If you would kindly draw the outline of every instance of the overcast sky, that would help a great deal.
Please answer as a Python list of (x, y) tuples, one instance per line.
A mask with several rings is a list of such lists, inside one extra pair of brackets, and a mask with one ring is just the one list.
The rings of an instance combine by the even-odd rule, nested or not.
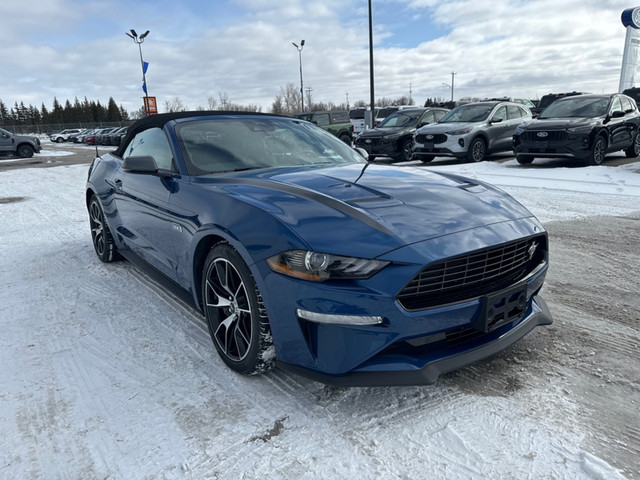
[[(258, 105), (268, 112), (277, 93), (290, 82), (299, 87), (299, 56), (292, 42), (306, 41), (302, 54), (304, 87), (309, 87), (314, 101), (353, 102), (370, 99), (369, 72), (368, 0), (64, 0), (4, 0), (0, 6), (0, 99), (9, 109), (16, 101), (51, 108), (55, 96), (60, 103), (76, 98), (106, 102), (111, 97), (130, 112), (142, 107), (142, 75), (138, 47), (124, 32), (151, 30), (142, 47), (143, 59), (148, 62), (147, 83), (150, 95), (156, 96), (161, 112), (165, 101), (179, 98), (188, 110), (208, 106), (207, 98), (226, 94), (233, 103)], [(552, 91), (614, 92), (618, 89), (625, 31), (620, 19), (622, 10), (640, 5), (620, 0), (373, 0), (375, 97), (395, 98), (410, 94), (418, 105), (430, 97), (450, 98), (451, 72), (455, 72), (454, 98), (497, 96), (537, 98)]]

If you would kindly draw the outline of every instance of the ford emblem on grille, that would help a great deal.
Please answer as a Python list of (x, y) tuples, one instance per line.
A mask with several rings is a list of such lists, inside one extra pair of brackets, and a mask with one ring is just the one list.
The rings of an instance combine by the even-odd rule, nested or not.
[(366, 143), (370, 144), (371, 143), (371, 139), (366, 139), (365, 142)]
[(548, 133), (546, 132), (538, 132), (537, 135), (539, 137), (543, 137), (543, 138), (548, 136)]
[(435, 135), (430, 134), (426, 135), (426, 138), (430, 140), (431, 140), (435, 137), (433, 136)]

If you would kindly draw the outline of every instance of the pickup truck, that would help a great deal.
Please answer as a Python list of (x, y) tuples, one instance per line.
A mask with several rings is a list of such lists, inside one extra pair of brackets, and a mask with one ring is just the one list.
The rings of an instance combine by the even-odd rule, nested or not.
[(351, 145), (353, 138), (353, 133), (354, 127), (349, 118), (349, 112), (335, 110), (333, 111), (319, 111), (295, 114), (294, 117), (311, 122), (335, 135), (347, 144)]
[(14, 134), (4, 129), (0, 129), (0, 154), (5, 155), (16, 155), (23, 158), (29, 158), (41, 151), (41, 144), (39, 139), (33, 136), (19, 135)]

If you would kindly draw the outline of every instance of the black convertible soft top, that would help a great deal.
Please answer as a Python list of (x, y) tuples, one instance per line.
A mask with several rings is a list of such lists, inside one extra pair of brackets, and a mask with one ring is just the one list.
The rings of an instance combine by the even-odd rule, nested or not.
[(163, 128), (166, 123), (170, 121), (185, 118), (204, 116), (209, 116), (232, 115), (236, 116), (241, 115), (282, 117), (282, 115), (278, 115), (256, 112), (226, 111), (184, 111), (180, 112), (166, 113), (147, 116), (137, 121), (130, 126), (125, 137), (122, 140), (119, 147), (114, 153), (116, 156), (121, 157), (130, 141), (136, 134), (147, 129), (156, 127)]

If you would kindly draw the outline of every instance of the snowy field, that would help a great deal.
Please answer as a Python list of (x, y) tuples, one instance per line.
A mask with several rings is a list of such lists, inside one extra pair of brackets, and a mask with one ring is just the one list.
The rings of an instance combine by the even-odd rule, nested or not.
[[(632, 397), (618, 400), (636, 423), (632, 435), (616, 445), (615, 432), (600, 441), (570, 382), (580, 377), (564, 362), (545, 358), (552, 330), (540, 327), (504, 353), (471, 368), (445, 375), (434, 386), (391, 388), (332, 388), (276, 370), (260, 377), (242, 378), (226, 368), (215, 352), (202, 318), (125, 261), (105, 266), (97, 260), (92, 248), (87, 214), (83, 203), (87, 164), (47, 168), (29, 168), (0, 172), (0, 430), (0, 478), (13, 479), (382, 479), (640, 479), (640, 458), (615, 456), (616, 448), (638, 452), (640, 437), (640, 398), (635, 387)], [(640, 213), (640, 163), (580, 168), (522, 168), (514, 161), (432, 166), (494, 183), (524, 204), (545, 224), (600, 216), (627, 217)], [(549, 302), (559, 332), (569, 309), (557, 300)], [(637, 372), (640, 368), (637, 341), (628, 360)], [(624, 334), (637, 338), (638, 326)]]

